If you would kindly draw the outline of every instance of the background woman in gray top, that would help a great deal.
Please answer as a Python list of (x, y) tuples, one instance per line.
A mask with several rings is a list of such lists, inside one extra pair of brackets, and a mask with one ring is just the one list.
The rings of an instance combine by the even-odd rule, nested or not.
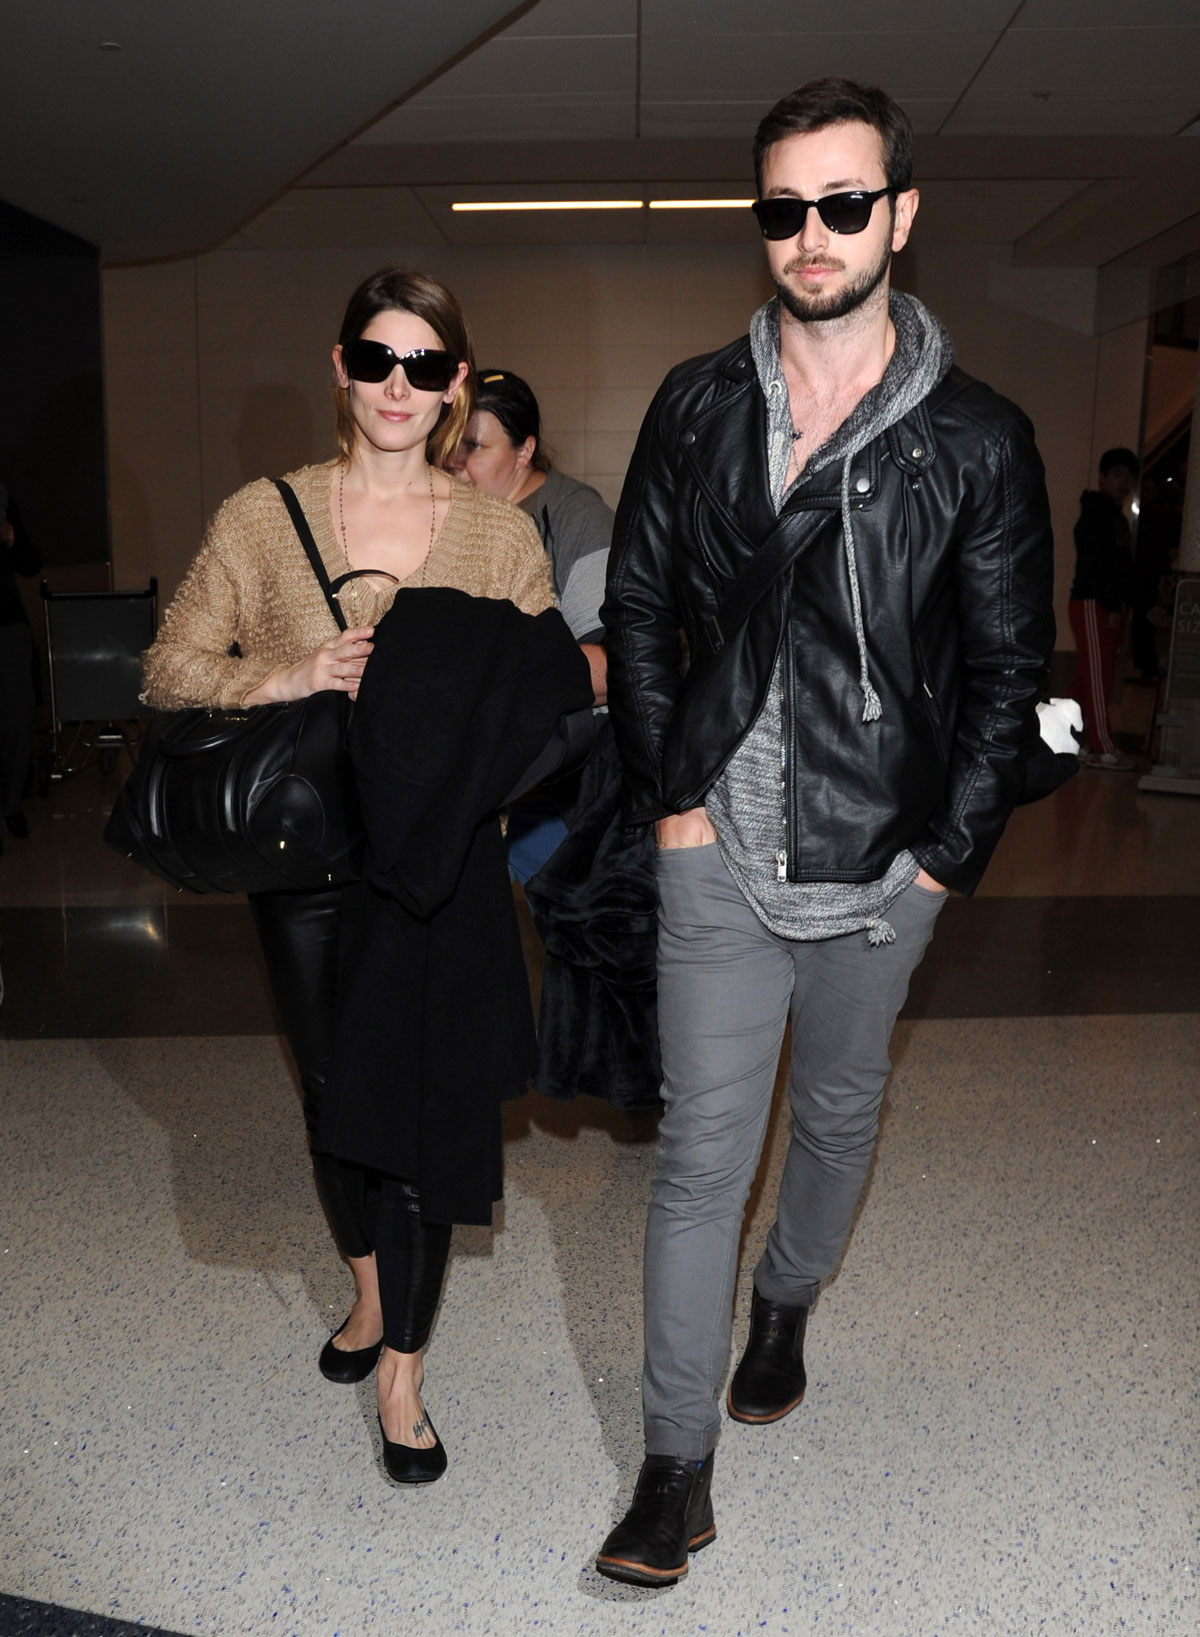
[[(540, 412), (534, 392), (521, 377), (509, 371), (490, 369), (476, 373), (476, 405), (452, 466), (458, 476), (475, 487), (516, 504), (535, 520), (549, 559), (557, 604), (589, 660), (597, 706), (606, 699), (606, 659), (600, 614), (614, 515), (595, 488), (556, 471), (542, 442)], [(553, 810), (522, 807), (509, 813), (509, 872), (523, 883), (538, 871), (566, 834), (565, 824)]]

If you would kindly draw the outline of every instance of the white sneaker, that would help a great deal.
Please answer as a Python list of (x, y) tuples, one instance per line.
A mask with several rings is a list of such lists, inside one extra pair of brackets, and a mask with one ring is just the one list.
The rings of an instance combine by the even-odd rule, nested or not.
[(1086, 766), (1099, 769), (1122, 772), (1134, 771), (1136, 767), (1135, 762), (1115, 752), (1090, 753), (1083, 758)]

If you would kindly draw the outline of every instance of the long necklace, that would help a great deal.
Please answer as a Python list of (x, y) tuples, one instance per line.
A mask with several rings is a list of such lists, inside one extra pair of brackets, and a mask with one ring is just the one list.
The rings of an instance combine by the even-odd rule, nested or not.
[[(421, 563), (415, 584), (424, 585), (429, 558), (434, 546), (436, 531), (436, 499), (432, 466), (427, 464), (427, 469), (431, 506), (431, 521), (429, 543)], [(349, 563), (346, 528), (344, 513), (344, 478), (345, 466), (339, 468), (339, 486), (338, 490), (339, 512), (339, 521), (343, 551), (348, 567)]]

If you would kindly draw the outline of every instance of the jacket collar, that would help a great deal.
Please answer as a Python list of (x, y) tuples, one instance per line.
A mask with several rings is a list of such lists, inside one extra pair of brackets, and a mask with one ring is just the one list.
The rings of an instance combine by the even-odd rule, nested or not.
[[(773, 524), (775, 518), (767, 466), (767, 423), (766, 408), (747, 334), (717, 357), (712, 391), (680, 430), (679, 447), (701, 490), (733, 530), (753, 546)], [(930, 469), (938, 453), (931, 413), (931, 399), (940, 396), (941, 384), (853, 457), (851, 465), (851, 502), (856, 510), (872, 505), (878, 496), (884, 452), (900, 471), (915, 477)], [(814, 473), (808, 484), (792, 492), (784, 509), (788, 512), (833, 509), (839, 506), (841, 468), (834, 463)], [(740, 450), (745, 459), (730, 458)]]

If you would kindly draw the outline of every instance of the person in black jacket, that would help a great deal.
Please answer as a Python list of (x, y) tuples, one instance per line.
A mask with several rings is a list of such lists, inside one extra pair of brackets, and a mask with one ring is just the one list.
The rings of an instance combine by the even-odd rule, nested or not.
[(1053, 640), (1051, 528), (1042, 467), (1024, 414), (954, 366), (951, 339), (920, 302), (889, 290), (890, 257), (906, 243), (917, 208), (908, 117), (882, 90), (826, 79), (786, 96), (761, 122), (755, 144), (759, 222), (778, 295), (753, 316), (749, 336), (670, 372), (646, 416), (618, 510), (605, 606), (612, 718), (626, 773), (629, 821), (656, 825), (659, 898), (658, 996), (665, 1110), (647, 1226), (643, 1398), (647, 1454), (629, 1511), (603, 1544), (596, 1565), (608, 1577), (649, 1586), (672, 1584), (715, 1533), (711, 1487), (743, 1211), (758, 1161), (784, 1029), (792, 1019), (791, 1135), (775, 1220), (755, 1272), (749, 1340), (727, 1394), (730, 1417), (761, 1426), (790, 1413), (805, 1394), (803, 1341), (808, 1311), (840, 1255), (872, 1154), (894, 1020), (949, 889), (972, 893), (1023, 787)]
[[(515, 511), (450, 479), (441, 469), (469, 421), (474, 369), (466, 321), (453, 294), (438, 281), (413, 269), (385, 266), (361, 282), (349, 299), (332, 357), (340, 460), (291, 473), (289, 479), (350, 628), (340, 632), (274, 484), (251, 483), (222, 506), (145, 659), (145, 699), (157, 708), (259, 707), (335, 689), (357, 697), (376, 627), (391, 604), (419, 590), (451, 589), (468, 603), (511, 605), (533, 617), (553, 604), (550, 574), (535, 527)], [(341, 952), (356, 942), (348, 922), (357, 888), (332, 886), (312, 891), (251, 894), (251, 909), (274, 993), (299, 1072), (317, 1189), (338, 1246), (354, 1277), (355, 1299), (346, 1320), (323, 1345), (316, 1364), (327, 1381), (351, 1386), (375, 1372), (386, 1473), (399, 1483), (438, 1479), (448, 1460), (421, 1398), (425, 1346), (439, 1297), (453, 1218), (421, 1196), (411, 1169), (383, 1184), (356, 1156), (343, 1156), (322, 1141), (342, 995)], [(412, 943), (378, 977), (397, 998), (425, 993), (422, 971), (406, 962)], [(393, 1062), (390, 1073), (419, 1082), (418, 1066)], [(563, 626), (568, 657), (588, 671)], [(513, 917), (504, 867), (497, 889)], [(462, 1044), (460, 1035), (435, 1035), (450, 1051)]]
[(34, 652), (32, 635), (17, 583), (17, 576), (31, 577), (41, 569), (41, 558), (23, 523), (17, 505), (0, 485), (0, 810), (7, 833), (22, 840), (28, 836), (28, 822), (21, 806), (29, 773), (33, 742), (34, 680)]
[(1132, 771), (1135, 762), (1117, 752), (1107, 706), (1124, 631), (1125, 609), (1133, 598), (1133, 565), (1130, 528), (1123, 506), (1135, 488), (1141, 464), (1132, 450), (1116, 446), (1100, 456), (1098, 489), (1082, 491), (1080, 517), (1075, 525), (1076, 571), (1070, 594), (1069, 616), (1078, 652), (1069, 694), (1081, 704), (1089, 752), (1086, 765), (1114, 771)]

